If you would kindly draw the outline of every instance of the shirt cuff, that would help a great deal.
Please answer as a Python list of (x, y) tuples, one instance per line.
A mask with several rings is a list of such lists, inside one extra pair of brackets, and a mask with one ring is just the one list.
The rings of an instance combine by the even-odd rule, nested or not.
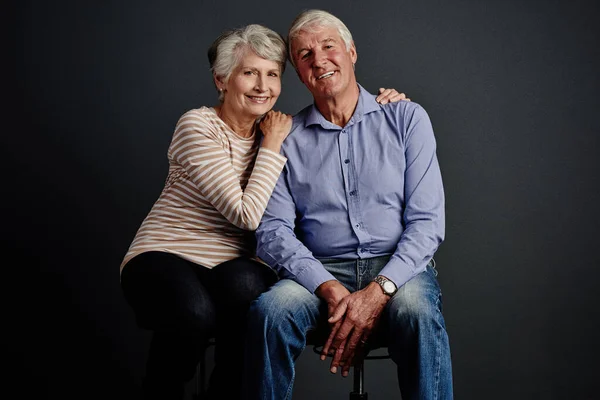
[(312, 264), (304, 269), (296, 276), (294, 280), (303, 286), (312, 293), (314, 294), (315, 290), (323, 283), (327, 281), (333, 280), (337, 280), (334, 276), (325, 269), (321, 263), (317, 261), (316, 264)]
[(414, 269), (397, 258), (391, 257), (386, 266), (380, 271), (378, 275), (382, 275), (386, 277), (395, 283), (398, 288), (399, 288), (418, 274), (424, 271), (426, 267), (426, 263), (422, 268)]
[(283, 167), (283, 165), (287, 160), (287, 158), (279, 153), (273, 151), (265, 148), (264, 147), (260, 147), (259, 149), (259, 153), (262, 153), (269, 156), (269, 158), (274, 158), (281, 162)]

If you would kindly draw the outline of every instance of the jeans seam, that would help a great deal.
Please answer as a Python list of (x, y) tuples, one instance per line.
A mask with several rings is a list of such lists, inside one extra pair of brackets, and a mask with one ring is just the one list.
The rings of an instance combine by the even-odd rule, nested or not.
[[(436, 370), (434, 382), (434, 398), (439, 400), (440, 389), (439, 389), (441, 370), (441, 355), (442, 351), (441, 346), (443, 331), (437, 327), (436, 344), (437, 344), (436, 353)], [(436, 312), (440, 315), (440, 295), (438, 295), (436, 307)], [(437, 324), (437, 318), (436, 320), (436, 326)]]
[[(295, 365), (298, 357), (297, 357), (293, 360), (292, 377), (292, 378), (288, 387), (285, 398), (286, 400), (290, 400), (292, 397), (293, 388), (295, 380)], [(306, 337), (302, 349), (299, 353), (299, 356), (305, 350), (306, 346)]]
[(358, 259), (355, 264), (356, 282), (356, 290), (360, 290), (361, 288), (362, 280), (361, 267)]
[[(292, 378), (291, 378), (285, 398), (287, 400), (292, 398), (290, 397), (295, 379), (295, 363), (297, 359), (297, 356), (293, 361), (292, 374)], [(270, 323), (265, 334), (265, 338), (271, 337), (270, 336), (270, 334), (271, 330), (275, 327), (271, 324)], [(306, 336), (304, 342), (302, 349), (302, 351), (298, 354), (300, 354), (305, 350), (306, 346)], [(273, 394), (273, 390), (271, 390), (271, 395)], [(270, 355), (270, 351), (269, 354), (269, 359), (271, 359)], [(273, 377), (272, 373), (270, 377)], [(269, 340), (265, 340), (266, 342)]]

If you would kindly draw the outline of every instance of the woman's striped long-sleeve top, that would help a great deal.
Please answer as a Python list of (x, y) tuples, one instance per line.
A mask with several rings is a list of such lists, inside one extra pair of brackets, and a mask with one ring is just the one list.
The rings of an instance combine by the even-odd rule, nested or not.
[(260, 147), (256, 134), (248, 138), (239, 138), (218, 116), (213, 108), (201, 107), (187, 112), (179, 119), (168, 151), (169, 173), (162, 193), (141, 225), (121, 265), (121, 270), (129, 260), (141, 253), (149, 251), (162, 251), (175, 254), (190, 261), (209, 268), (240, 256), (254, 256), (254, 231), (259, 223), (274, 187), (286, 161), (284, 156)]

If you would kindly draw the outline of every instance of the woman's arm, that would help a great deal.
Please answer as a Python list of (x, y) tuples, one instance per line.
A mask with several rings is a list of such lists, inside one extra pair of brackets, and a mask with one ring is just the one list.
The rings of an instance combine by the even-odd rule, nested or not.
[[(172, 158), (182, 166), (195, 184), (200, 195), (234, 225), (244, 230), (255, 230), (259, 223), (281, 171), (287, 159), (278, 153), (277, 140), (273, 139), (271, 149), (264, 146), (259, 149), (252, 172), (245, 187), (241, 184), (240, 179), (232, 164), (232, 157), (224, 148), (218, 128), (197, 110), (192, 110), (181, 117), (177, 125), (171, 147)], [(232, 144), (231, 152), (242, 151)], [(282, 136), (280, 131), (286, 129), (279, 127), (280, 138)], [(289, 132), (290, 122), (285, 135)]]

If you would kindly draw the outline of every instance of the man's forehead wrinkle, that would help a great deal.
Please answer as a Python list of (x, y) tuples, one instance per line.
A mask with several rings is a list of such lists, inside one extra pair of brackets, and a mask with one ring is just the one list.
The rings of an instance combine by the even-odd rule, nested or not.
[[(299, 53), (305, 50), (309, 50), (312, 46), (310, 42), (312, 42), (312, 40), (308, 43), (304, 44), (294, 52)], [(317, 42), (320, 44), (324, 44), (330, 42), (336, 42), (336, 40), (333, 36), (329, 36)], [(295, 44), (293, 47), (297, 47)]]

